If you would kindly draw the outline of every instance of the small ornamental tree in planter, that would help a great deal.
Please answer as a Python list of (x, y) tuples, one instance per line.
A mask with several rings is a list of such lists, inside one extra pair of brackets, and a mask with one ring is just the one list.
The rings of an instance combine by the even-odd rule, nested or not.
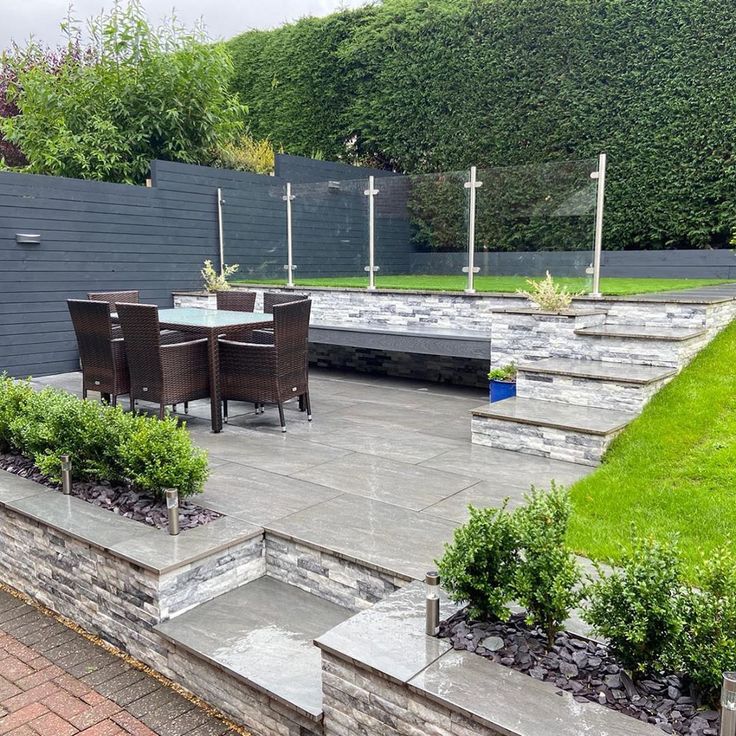
[(489, 400), (492, 403), (516, 396), (516, 382), (517, 370), (515, 365), (512, 363), (492, 370), (488, 372), (489, 386)]
[(545, 278), (537, 281), (530, 279), (526, 281), (530, 286), (530, 290), (517, 290), (517, 294), (526, 297), (536, 309), (544, 312), (557, 313), (563, 312), (569, 309), (574, 298), (583, 294), (585, 292), (571, 292), (563, 285), (556, 283), (548, 270)]
[(203, 267), (200, 272), (202, 277), (205, 290), (209, 293), (215, 293), (221, 291), (228, 291), (231, 287), (228, 278), (236, 273), (239, 269), (239, 264), (234, 264), (230, 266), (224, 264), (221, 272), (219, 274), (215, 269), (210, 259), (204, 261)]

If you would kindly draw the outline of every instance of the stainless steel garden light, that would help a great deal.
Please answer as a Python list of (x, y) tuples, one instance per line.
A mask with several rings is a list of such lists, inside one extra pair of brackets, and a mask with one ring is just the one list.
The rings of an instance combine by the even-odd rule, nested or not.
[(179, 507), (178, 490), (174, 488), (170, 488), (165, 490), (167, 510), (168, 510), (168, 526), (170, 535), (178, 535), (180, 531), (179, 514)]
[(440, 612), (439, 586), (440, 580), (439, 574), (435, 571), (428, 571), (425, 578), (426, 588), (426, 634), (429, 636), (436, 636), (439, 630)]
[(62, 490), (64, 495), (71, 495), (72, 477), (72, 463), (68, 454), (64, 454), (60, 456), (61, 464)]
[(723, 677), (721, 696), (721, 715), (720, 736), (736, 736), (736, 672), (724, 672)]

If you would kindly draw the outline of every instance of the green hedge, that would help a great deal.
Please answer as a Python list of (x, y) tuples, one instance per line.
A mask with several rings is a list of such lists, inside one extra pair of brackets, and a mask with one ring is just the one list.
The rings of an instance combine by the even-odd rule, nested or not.
[(35, 392), (29, 383), (0, 375), (0, 451), (18, 453), (33, 459), (37, 467), (51, 479), (60, 480), (60, 455), (71, 455), (74, 480), (95, 481), (108, 481), (114, 484), (129, 485), (139, 491), (163, 498), (165, 488), (177, 488), (183, 497), (201, 492), (208, 473), (207, 453), (193, 446), (187, 430), (171, 417), (161, 420), (155, 417), (124, 412), (122, 408), (91, 401), (84, 401), (66, 392), (50, 388)]
[(610, 155), (606, 226), (606, 248), (724, 247), (736, 222), (736, 50), (736, 17), (729, 3), (713, 0), (387, 0), (382, 5), (306, 20), (271, 31), (246, 33), (228, 43), (236, 66), (235, 87), (251, 110), (250, 123), (256, 137), (269, 137), (289, 153), (310, 155), (319, 150), (329, 158), (346, 157), (346, 151), (400, 170), (413, 172), (463, 169), (469, 166), (514, 165), (594, 156), (603, 149)]

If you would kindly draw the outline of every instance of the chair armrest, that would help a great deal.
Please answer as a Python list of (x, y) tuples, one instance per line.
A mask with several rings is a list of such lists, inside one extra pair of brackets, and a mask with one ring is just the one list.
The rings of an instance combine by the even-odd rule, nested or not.
[(257, 372), (274, 371), (277, 363), (277, 353), (274, 344), (266, 344), (246, 343), (227, 340), (219, 340), (220, 350), (220, 364), (222, 372), (238, 371)]
[(174, 370), (178, 366), (187, 365), (191, 364), (194, 368), (208, 370), (208, 352), (207, 347), (208, 343), (207, 339), (198, 339), (191, 341), (162, 345), (160, 349), (161, 359), (164, 370)]

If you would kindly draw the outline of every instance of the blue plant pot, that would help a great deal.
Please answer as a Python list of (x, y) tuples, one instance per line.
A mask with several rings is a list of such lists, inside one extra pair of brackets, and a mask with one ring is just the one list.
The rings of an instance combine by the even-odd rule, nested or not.
[(490, 402), (492, 403), (516, 396), (516, 383), (512, 382), (496, 380), (489, 380), (489, 394)]

